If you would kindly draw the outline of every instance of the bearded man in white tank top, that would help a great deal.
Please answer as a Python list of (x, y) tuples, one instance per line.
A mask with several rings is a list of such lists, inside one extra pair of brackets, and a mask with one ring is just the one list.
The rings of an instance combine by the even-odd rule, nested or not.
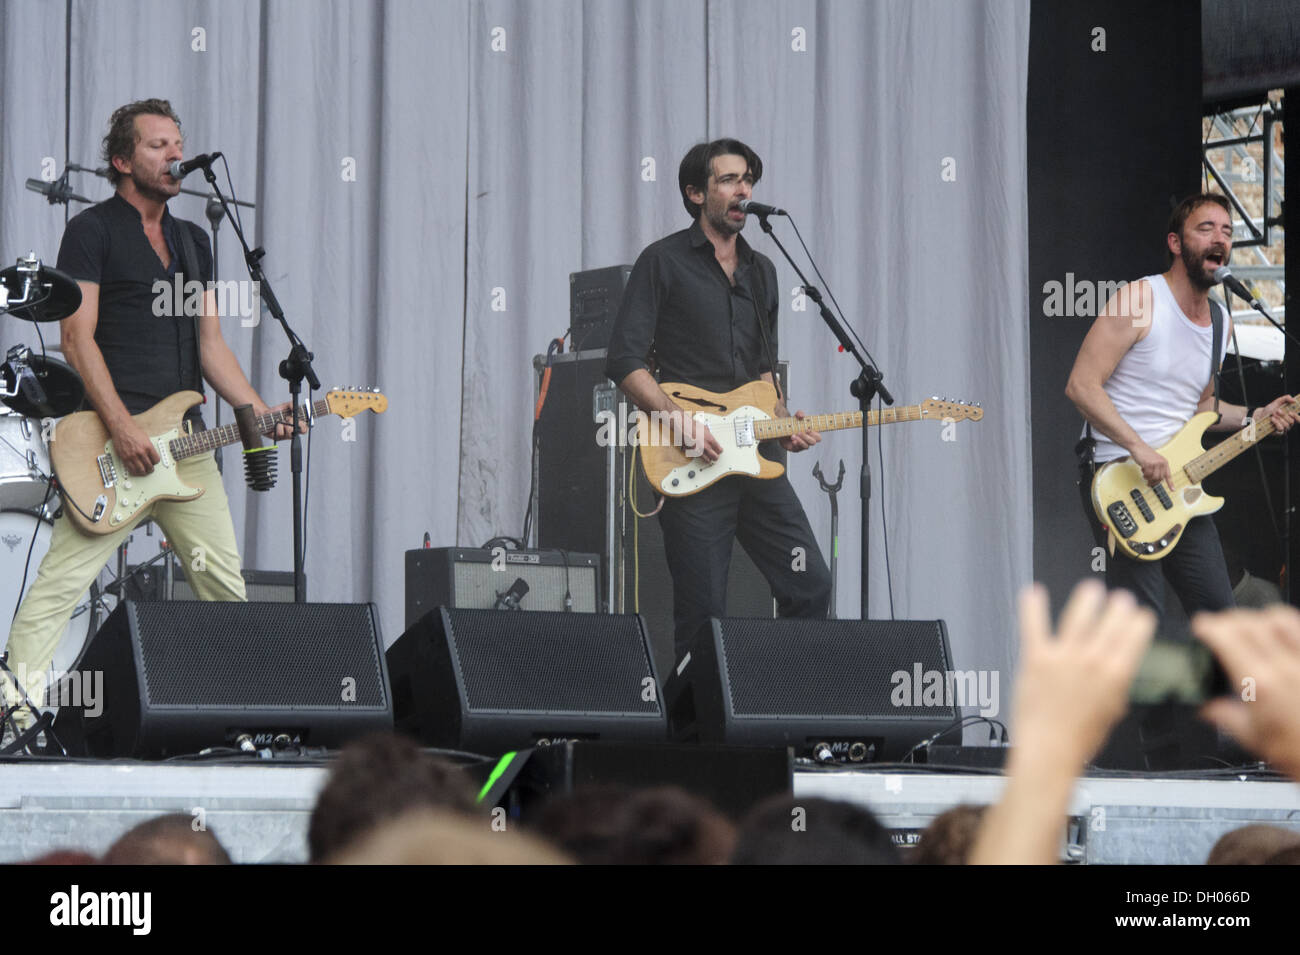
[[(1210, 372), (1213, 331), (1209, 290), (1215, 285), (1214, 270), (1228, 263), (1232, 244), (1231, 208), (1223, 195), (1201, 194), (1185, 199), (1172, 214), (1166, 241), (1172, 264), (1166, 273), (1146, 277), (1122, 288), (1094, 322), (1079, 351), (1065, 391), (1088, 422), (1083, 447), (1094, 437), (1093, 462), (1082, 461), (1080, 483), (1084, 506), (1099, 544), (1105, 544), (1106, 530), (1091, 508), (1089, 492), (1094, 466), (1130, 455), (1151, 486), (1163, 482), (1172, 490), (1170, 463), (1154, 449), (1163, 446), (1197, 413), (1214, 410), (1215, 398)], [(1106, 576), (1109, 587), (1127, 589), (1162, 618), (1167, 578), (1190, 615), (1200, 610), (1218, 610), (1233, 606), (1233, 596), (1217, 531), (1210, 515), (1191, 519), (1176, 548), (1159, 562), (1136, 561), (1117, 550), (1107, 558)], [(1294, 400), (1285, 394), (1249, 415), (1256, 422), (1268, 417), (1280, 433), (1288, 430), (1300, 417), (1285, 408)], [(1248, 408), (1220, 401), (1220, 421), (1210, 430), (1235, 431), (1247, 426)], [(1222, 362), (1231, 333), (1231, 320), (1227, 316), (1215, 368)]]

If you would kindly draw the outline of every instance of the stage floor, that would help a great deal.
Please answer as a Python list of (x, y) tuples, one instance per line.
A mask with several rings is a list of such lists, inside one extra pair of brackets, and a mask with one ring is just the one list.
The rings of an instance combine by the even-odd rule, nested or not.
[[(136, 824), (163, 813), (185, 813), (213, 831), (237, 863), (298, 863), (307, 861), (306, 835), (311, 811), (329, 764), (266, 760), (253, 763), (166, 763), (131, 761), (40, 760), (0, 759), (0, 862), (18, 862), (62, 847), (102, 854), (117, 837)], [(1085, 776), (1075, 789), (1062, 839), (1062, 859), (1091, 864), (1201, 864), (1221, 834), (1249, 823), (1266, 823), (1300, 831), (1300, 787), (1288, 781), (1236, 777), (1215, 779), (1143, 776)], [(794, 794), (854, 801), (870, 807), (904, 844), (915, 838), (935, 815), (959, 803), (989, 804), (999, 798), (1002, 776), (935, 771), (864, 768), (844, 771), (812, 770), (794, 772)]]

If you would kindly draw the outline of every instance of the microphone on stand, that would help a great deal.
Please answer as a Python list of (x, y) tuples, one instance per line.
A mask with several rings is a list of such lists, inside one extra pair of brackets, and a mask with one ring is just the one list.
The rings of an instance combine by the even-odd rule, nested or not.
[(1216, 283), (1223, 283), (1225, 287), (1235, 293), (1249, 304), (1253, 308), (1263, 311), (1263, 307), (1257, 296), (1251, 291), (1238, 279), (1232, 273), (1229, 267), (1221, 266), (1214, 271), (1213, 276)]
[(188, 173), (200, 168), (209, 168), (214, 161), (222, 156), (222, 152), (205, 153), (183, 162), (177, 160), (170, 163), (168, 169), (171, 176), (178, 181), (184, 178)]
[(256, 418), (251, 404), (246, 404), (234, 408), (234, 415), (243, 446), (246, 483), (249, 488), (256, 491), (268, 491), (276, 485), (276, 448), (274, 444), (263, 446), (262, 437), (256, 425)]
[(786, 210), (770, 205), (748, 199), (744, 199), (737, 204), (740, 210), (748, 214), (763, 215), (773, 215), (788, 216)]
[(93, 201), (72, 191), (68, 178), (67, 170), (59, 179), (52, 181), (47, 181), (35, 178), (29, 178), (25, 181), (27, 189), (45, 196), (49, 204), (66, 204), (71, 200), (88, 203)]

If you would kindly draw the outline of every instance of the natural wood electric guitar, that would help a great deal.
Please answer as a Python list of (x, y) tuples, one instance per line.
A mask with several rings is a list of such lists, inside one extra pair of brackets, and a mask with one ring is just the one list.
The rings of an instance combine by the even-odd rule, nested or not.
[[(1202, 437), (1207, 428), (1216, 423), (1219, 416), (1213, 411), (1196, 414), (1172, 439), (1156, 451), (1170, 463), (1171, 481), (1151, 487), (1143, 477), (1139, 464), (1127, 457), (1108, 462), (1097, 469), (1091, 485), (1091, 500), (1098, 519), (1113, 532), (1113, 540), (1124, 553), (1139, 560), (1156, 561), (1172, 552), (1191, 518), (1219, 511), (1225, 499), (1206, 494), (1200, 486), (1204, 479), (1276, 430), (1269, 417), (1257, 422), (1207, 450), (1203, 450)], [(1300, 411), (1300, 400), (1288, 406), (1290, 411)]]
[[(183, 459), (241, 441), (236, 423), (188, 434), (181, 423), (186, 411), (203, 400), (202, 394), (186, 390), (170, 396), (133, 419), (150, 438), (161, 459), (150, 474), (138, 477), (127, 472), (99, 415), (92, 411), (74, 413), (58, 421), (50, 445), (50, 458), (61, 492), (71, 505), (63, 511), (80, 531), (90, 535), (106, 535), (128, 524), (139, 511), (156, 500), (190, 500), (203, 495), (205, 488), (188, 486), (177, 474), (177, 463)], [(381, 414), (387, 407), (387, 399), (377, 391), (355, 390), (331, 390), (320, 400), (299, 409), (310, 418), (330, 413), (349, 418), (366, 409)], [(261, 434), (280, 424), (289, 424), (293, 413), (288, 409), (257, 416), (255, 425)]]
[[(758, 454), (759, 442), (813, 430), (822, 431), (863, 427), (863, 414), (858, 411), (809, 416), (802, 419), (776, 417), (777, 392), (772, 384), (757, 380), (723, 395), (683, 384), (663, 382), (660, 387), (678, 407), (691, 414), (695, 421), (706, 424), (724, 450), (717, 460), (708, 464), (702, 457), (688, 455), (667, 421), (643, 414), (638, 415), (637, 432), (639, 451), (646, 476), (655, 491), (675, 498), (699, 492), (724, 477), (737, 474), (763, 479), (779, 478), (785, 467)], [(984, 411), (979, 406), (933, 398), (917, 405), (868, 412), (866, 426), (917, 420), (981, 420)]]

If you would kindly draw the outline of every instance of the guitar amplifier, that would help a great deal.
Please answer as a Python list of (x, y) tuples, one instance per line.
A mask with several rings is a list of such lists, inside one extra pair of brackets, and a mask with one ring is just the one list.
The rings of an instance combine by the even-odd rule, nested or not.
[(575, 351), (607, 348), (632, 265), (617, 265), (570, 274), (570, 326), (571, 340)]
[(524, 550), (457, 548), (427, 548), (406, 551), (406, 628), (410, 627), (431, 610), (440, 606), (464, 609), (495, 609), (498, 601), (520, 579), (529, 589), (518, 602), (518, 609), (534, 611), (565, 611), (564, 598), (567, 591), (572, 601), (571, 611), (589, 613), (598, 611), (600, 555), (554, 550)]

